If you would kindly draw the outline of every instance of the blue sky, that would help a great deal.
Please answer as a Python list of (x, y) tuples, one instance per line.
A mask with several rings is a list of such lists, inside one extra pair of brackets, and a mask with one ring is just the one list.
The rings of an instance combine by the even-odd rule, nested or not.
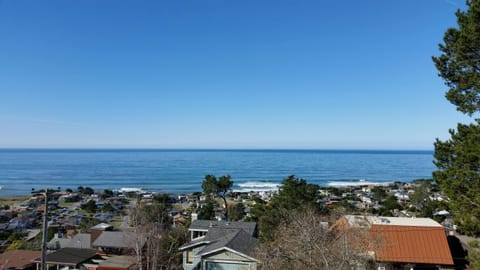
[(448, 138), (448, 129), (469, 120), (444, 98), (445, 87), (431, 60), (431, 55), (439, 55), (438, 46), (446, 29), (456, 25), (454, 11), (465, 6), (461, 0), (351, 1), (173, 0), (166, 1), (74, 0), (42, 1), (2, 0), (0, 7), (0, 147), (81, 147), (238, 148), (432, 149), (434, 138)]

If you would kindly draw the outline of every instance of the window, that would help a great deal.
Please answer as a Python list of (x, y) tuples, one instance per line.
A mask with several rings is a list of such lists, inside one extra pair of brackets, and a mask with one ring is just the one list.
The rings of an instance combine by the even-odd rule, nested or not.
[(192, 239), (194, 239), (205, 236), (208, 233), (204, 231), (193, 231)]
[(187, 264), (192, 264), (193, 262), (194, 257), (193, 254), (193, 250), (187, 250), (186, 253), (186, 260)]

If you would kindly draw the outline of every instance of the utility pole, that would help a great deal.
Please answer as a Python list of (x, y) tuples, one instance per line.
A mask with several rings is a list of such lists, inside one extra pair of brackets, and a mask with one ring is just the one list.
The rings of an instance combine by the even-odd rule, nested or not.
[(48, 231), (48, 189), (45, 189), (44, 195), (45, 197), (45, 207), (44, 211), (43, 228), (42, 250), (42, 258), (41, 260), (42, 270), (47, 270), (46, 265), (46, 260)]

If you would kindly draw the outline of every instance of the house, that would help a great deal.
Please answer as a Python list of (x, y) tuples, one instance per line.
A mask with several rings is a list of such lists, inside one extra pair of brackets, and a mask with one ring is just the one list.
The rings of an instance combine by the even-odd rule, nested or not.
[(257, 245), (257, 232), (256, 223), (252, 222), (232, 222), (222, 221), (194, 220), (189, 229), (191, 236), (191, 242), (183, 246), (179, 249), (183, 254), (183, 269), (188, 270), (227, 269), (256, 270), (259, 261), (252, 257), (252, 253)]
[(31, 262), (40, 257), (41, 253), (40, 251), (20, 250), (11, 250), (13, 251), (8, 251), (0, 255), (0, 270), (8, 269), (13, 270), (32, 270), (36, 269), (35, 263)]
[[(46, 259), (46, 264), (50, 267), (55, 267), (55, 269), (79, 269), (84, 263), (88, 263), (95, 259), (102, 258), (98, 255), (97, 255), (95, 250), (91, 249), (68, 248), (64, 248), (50, 254), (47, 254)], [(33, 261), (37, 264), (37, 269), (41, 269), (41, 258), (38, 258)]]
[(116, 256), (112, 257), (109, 257), (104, 261), (99, 262), (98, 268), (96, 269), (101, 270), (126, 270), (137, 269), (137, 265), (136, 258), (133, 256)]
[(71, 248), (91, 248), (91, 234), (85, 233), (79, 233), (70, 238), (66, 238), (58, 237), (58, 234), (51, 240), (48, 242), (47, 247), (49, 249), (55, 250), (68, 247)]
[(454, 269), (454, 264), (444, 228), (434, 220), (427, 218), (383, 217), (352, 215), (345, 215), (336, 224), (345, 229), (357, 229), (366, 231), (370, 242), (368, 253), (371, 255), (377, 269), (387, 270), (406, 269)]
[(98, 253), (104, 255), (120, 255), (133, 254), (136, 247), (139, 242), (143, 247), (144, 239), (135, 233), (126, 231), (104, 231), (92, 242), (92, 246), (97, 249)]
[(89, 270), (134, 270), (138, 269), (137, 264), (136, 257), (132, 256), (125, 256), (121, 256), (105, 257), (101, 259), (95, 260), (91, 262), (83, 264), (84, 267)]

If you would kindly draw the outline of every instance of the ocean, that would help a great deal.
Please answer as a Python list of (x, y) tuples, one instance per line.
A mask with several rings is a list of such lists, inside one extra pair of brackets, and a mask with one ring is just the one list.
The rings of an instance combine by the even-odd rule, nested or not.
[(53, 188), (69, 188), (76, 189), (79, 185), (101, 191), (105, 189), (116, 189), (124, 187), (141, 188), (151, 191), (171, 193), (188, 193), (201, 190), (201, 183), (207, 173), (219, 176), (229, 174), (234, 182), (233, 189), (240, 191), (275, 189), (285, 177), (292, 175), (322, 186), (338, 186), (368, 184), (379, 184), (400, 181), (408, 182), (420, 178), (430, 178), (433, 170), (433, 151), (391, 151), (369, 150), (181, 150), (133, 149), (0, 149), (0, 196), (24, 195), (29, 194), (32, 189)]

